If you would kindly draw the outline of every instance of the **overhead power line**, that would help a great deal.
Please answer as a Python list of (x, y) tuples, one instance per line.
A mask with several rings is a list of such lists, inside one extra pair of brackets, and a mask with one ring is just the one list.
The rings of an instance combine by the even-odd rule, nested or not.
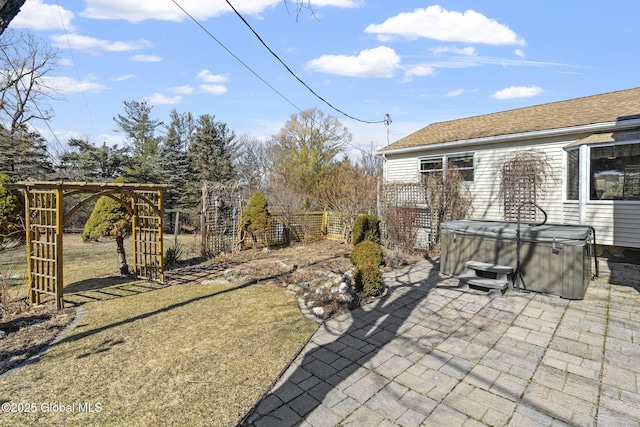
[[(288, 103), (301, 113), (304, 113), (303, 109), (290, 100), (282, 93), (275, 88), (240, 58), (228, 48), (205, 27), (186, 10), (175, 0), (171, 0), (175, 5), (204, 32), (221, 47), (235, 59), (250, 72)], [(372, 124), (384, 123), (388, 127), (391, 121), (387, 113), (382, 121), (365, 121), (354, 118), (328, 104), (335, 110), (357, 121)], [(364, 154), (368, 154), (366, 151), (350, 143), (346, 142), (346, 145), (348, 145)], [(318, 125), (322, 126), (319, 122)]]
[(252, 27), (248, 22), (234, 7), (229, 0), (225, 0), (226, 2), (247, 27), (248, 27), (260, 42), (284, 67), (288, 72), (306, 88), (316, 97), (331, 108), (336, 111), (353, 120), (369, 124), (373, 124), (386, 123), (387, 118), (377, 121), (368, 121), (357, 118), (339, 109), (330, 103), (321, 96), (317, 94), (314, 90), (297, 75), (289, 67), (266, 43), (261, 37)]

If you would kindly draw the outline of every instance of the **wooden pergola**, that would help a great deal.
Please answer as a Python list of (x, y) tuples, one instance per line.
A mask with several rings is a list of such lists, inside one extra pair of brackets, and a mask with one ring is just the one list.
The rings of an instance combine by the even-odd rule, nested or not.
[[(162, 197), (169, 185), (163, 184), (110, 183), (65, 182), (33, 182), (25, 181), (4, 186), (24, 191), (25, 200), (25, 215), (27, 267), (30, 304), (40, 304), (42, 294), (54, 296), (57, 309), (63, 309), (63, 226), (74, 213), (85, 203), (103, 196), (110, 197), (122, 204), (131, 216), (133, 251), (133, 269), (136, 276), (164, 282), (163, 261)], [(88, 195), (67, 212), (64, 212), (64, 198), (76, 194)], [(124, 194), (130, 197), (130, 203), (125, 202), (116, 194)]]

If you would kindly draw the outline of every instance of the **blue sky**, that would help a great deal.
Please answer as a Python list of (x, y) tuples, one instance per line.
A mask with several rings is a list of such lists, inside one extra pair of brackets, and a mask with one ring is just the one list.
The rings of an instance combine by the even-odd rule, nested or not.
[[(28, 0), (9, 28), (25, 28), (59, 48), (61, 61), (49, 82), (63, 99), (50, 101), (55, 115), (48, 128), (44, 123), (33, 123), (49, 141), (53, 152), (60, 151), (70, 137), (85, 138), (96, 144), (123, 144), (123, 137), (116, 132), (113, 117), (124, 112), (123, 101), (144, 99), (152, 104), (155, 118), (168, 121), (170, 110), (213, 115), (237, 133), (267, 140), (279, 131), (290, 115), (313, 106), (339, 119), (354, 136), (348, 154), (357, 159), (357, 148), (387, 145), (387, 127), (383, 124), (369, 124), (390, 115), (389, 142), (393, 142), (431, 123), (635, 87), (639, 86), (637, 40), (640, 2), (629, 0), (486, 0), (428, 1), (310, 0), (315, 14), (304, 11), (297, 17), (292, 2), (287, 10), (284, 0), (229, 0), (288, 67), (328, 103), (361, 121), (350, 119), (326, 105), (302, 85), (265, 49), (224, 0), (96, 0), (74, 1)], [(178, 4), (220, 42), (224, 49), (179, 8)]]

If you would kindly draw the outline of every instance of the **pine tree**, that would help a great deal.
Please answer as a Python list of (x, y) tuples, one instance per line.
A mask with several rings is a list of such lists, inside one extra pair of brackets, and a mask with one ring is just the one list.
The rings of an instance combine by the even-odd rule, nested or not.
[(159, 147), (157, 161), (160, 182), (169, 184), (169, 189), (165, 192), (164, 205), (167, 209), (181, 209), (197, 202), (190, 201), (188, 195), (187, 188), (192, 176), (192, 168), (187, 153), (187, 148), (189, 145), (189, 139), (194, 126), (193, 119), (190, 113), (180, 114), (175, 110), (170, 113), (171, 121), (167, 133)]
[(68, 143), (70, 149), (60, 156), (60, 161), (59, 170), (66, 174), (66, 178), (70, 180), (87, 181), (111, 181), (118, 176), (121, 176), (128, 168), (132, 166), (132, 160), (128, 153), (128, 148), (120, 148), (116, 145), (110, 147), (103, 142), (102, 146), (97, 147), (87, 141), (78, 139), (70, 139)]
[(226, 124), (219, 121), (215, 122), (215, 117), (207, 114), (198, 117), (196, 128), (189, 151), (189, 157), (195, 170), (195, 177), (200, 184), (202, 181), (221, 182), (227, 182), (235, 180), (237, 176), (235, 170), (233, 162), (237, 152), (237, 146), (235, 142), (235, 133), (229, 130)]
[(52, 173), (54, 170), (47, 148), (46, 142), (42, 136), (36, 131), (27, 131), (26, 125), (21, 127), (16, 131), (12, 133), (0, 127), (0, 173), (6, 174), (14, 181), (24, 180), (30, 178), (38, 180), (45, 179), (47, 174)]
[(158, 177), (155, 162), (158, 151), (159, 139), (155, 135), (156, 129), (160, 122), (156, 119), (151, 119), (152, 106), (145, 101), (124, 101), (125, 116), (118, 114), (114, 119), (118, 127), (118, 130), (124, 133), (131, 145), (134, 162), (134, 166), (128, 170), (127, 175), (136, 181), (141, 182), (158, 182)]

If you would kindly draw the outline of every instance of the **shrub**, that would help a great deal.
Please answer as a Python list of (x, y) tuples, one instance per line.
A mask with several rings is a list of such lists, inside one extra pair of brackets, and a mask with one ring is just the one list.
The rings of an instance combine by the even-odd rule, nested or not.
[(270, 229), (272, 221), (271, 213), (269, 211), (267, 202), (264, 196), (261, 192), (254, 192), (250, 199), (248, 206), (242, 215), (242, 227), (251, 237), (254, 248), (257, 241), (258, 235), (266, 233)]
[(385, 254), (385, 263), (392, 268), (398, 268), (405, 264), (407, 260), (407, 256), (403, 250), (399, 248), (395, 248)]
[(366, 264), (370, 264), (378, 267), (384, 264), (384, 256), (382, 248), (379, 244), (365, 240), (355, 246), (350, 255), (350, 259), (353, 264), (358, 267)]
[(164, 257), (164, 266), (170, 266), (174, 265), (178, 263), (182, 260), (183, 254), (182, 244), (177, 243), (177, 244), (166, 249)]
[(11, 243), (24, 241), (26, 235), (24, 229), (24, 200), (21, 192), (17, 190), (10, 190), (1, 185), (11, 183), (9, 176), (4, 174), (0, 174), (0, 250), (7, 245)]
[(376, 216), (367, 214), (361, 214), (357, 216), (353, 226), (352, 238), (352, 242), (355, 246), (363, 241), (369, 241), (380, 244), (381, 240), (380, 235), (380, 220)]
[(376, 265), (366, 264), (359, 267), (354, 278), (356, 291), (362, 293), (367, 296), (379, 296), (385, 291), (384, 282), (381, 271)]

